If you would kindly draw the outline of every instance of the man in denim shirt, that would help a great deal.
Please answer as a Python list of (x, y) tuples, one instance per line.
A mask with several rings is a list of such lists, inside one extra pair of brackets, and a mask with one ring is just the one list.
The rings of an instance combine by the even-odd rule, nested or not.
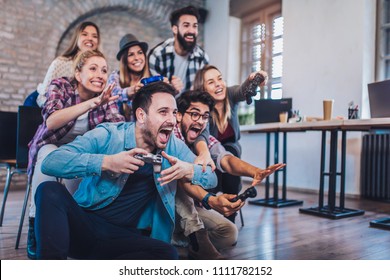
[[(202, 173), (202, 167), (188, 163), (194, 161), (195, 156), (182, 141), (171, 135), (176, 119), (177, 110), (174, 95), (175, 91), (173, 87), (163, 82), (157, 82), (143, 87), (137, 94), (133, 102), (136, 123), (105, 123), (77, 138), (71, 143), (64, 145), (49, 155), (43, 163), (42, 171), (49, 175), (66, 178), (84, 177), (77, 190), (72, 198), (63, 186), (56, 182), (45, 182), (39, 186), (35, 197), (37, 208), (35, 229), (37, 236), (37, 259), (65, 259), (69, 257), (80, 259), (176, 259), (177, 255), (176, 249), (169, 244), (174, 226), (175, 212), (174, 202), (177, 182), (191, 196), (200, 201), (207, 193), (200, 185), (207, 189), (216, 186), (216, 177), (209, 169)], [(226, 195), (210, 198), (209, 205), (223, 214), (232, 212), (241, 202), (231, 203)], [(145, 155), (149, 153), (155, 154), (163, 150), (162, 173), (155, 173), (151, 164), (134, 157), (139, 154)]]

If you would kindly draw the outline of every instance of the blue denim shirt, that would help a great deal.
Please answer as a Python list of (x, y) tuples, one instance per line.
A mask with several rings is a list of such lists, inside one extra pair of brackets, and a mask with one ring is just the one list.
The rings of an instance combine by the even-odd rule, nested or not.
[[(65, 178), (75, 178), (84, 177), (74, 195), (74, 198), (81, 207), (91, 210), (99, 209), (108, 205), (117, 198), (124, 186), (129, 175), (101, 171), (102, 162), (105, 155), (112, 155), (126, 150), (130, 150), (136, 147), (135, 123), (104, 123), (99, 125), (94, 129), (87, 132), (82, 136), (78, 136), (73, 142), (60, 147), (48, 155), (42, 163), (42, 172), (48, 175)], [(162, 187), (157, 180), (161, 174), (154, 173), (154, 181), (160, 197), (148, 206), (140, 219), (138, 228), (152, 228), (151, 237), (157, 239), (170, 242), (175, 220), (175, 196), (177, 184), (176, 180)], [(164, 151), (168, 154), (186, 162), (194, 162), (195, 156), (183, 142), (172, 134)], [(194, 164), (194, 175), (191, 183), (199, 185), (206, 189), (214, 188), (217, 183), (217, 177), (208, 166), (207, 172), (202, 172), (202, 167)], [(163, 157), (162, 170), (169, 168), (171, 164)]]

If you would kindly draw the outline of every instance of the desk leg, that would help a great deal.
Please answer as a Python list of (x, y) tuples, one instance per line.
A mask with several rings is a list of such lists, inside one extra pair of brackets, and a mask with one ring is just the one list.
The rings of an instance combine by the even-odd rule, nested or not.
[(346, 164), (346, 132), (344, 129), (342, 132), (342, 140), (341, 147), (342, 151), (341, 156), (341, 168), (340, 187), (340, 208), (342, 209), (344, 208), (345, 200), (345, 184)]
[(329, 168), (329, 172), (328, 193), (328, 200), (329, 212), (333, 212), (335, 208), (336, 192), (337, 170), (337, 146), (338, 134), (337, 130), (332, 130), (331, 133), (330, 153)]
[[(279, 183), (279, 179), (278, 181), (279, 176), (279, 172), (277, 170), (274, 174), (273, 179), (274, 177), (273, 192), (273, 198), (275, 202), (279, 201), (278, 193)], [(279, 161), (279, 134), (280, 133), (276, 132), (274, 134), (274, 164), (278, 163)]]
[(321, 155), (320, 174), (320, 179), (319, 198), (319, 207), (320, 209), (323, 208), (324, 204), (324, 179), (326, 175), (325, 173), (325, 169), (326, 151), (326, 131), (322, 131), (321, 150)]
[[(282, 194), (282, 199), (285, 200), (287, 199), (286, 188), (287, 183), (286, 182), (287, 179), (286, 174), (287, 170), (287, 166), (285, 166), (282, 171), (283, 177)], [(287, 133), (285, 132), (283, 132), (283, 163), (286, 163), (287, 161)]]
[[(286, 197), (286, 167), (282, 170), (277, 171), (273, 174), (274, 178), (274, 185), (273, 198), (269, 198), (269, 192), (270, 186), (269, 181), (269, 177), (266, 178), (265, 195), (265, 199), (251, 200), (247, 201), (251, 204), (256, 204), (256, 205), (272, 207), (276, 208), (297, 205), (302, 205), (304, 201), (292, 200), (288, 200)], [(279, 132), (274, 132), (274, 164), (279, 163)], [(283, 160), (287, 165), (287, 136), (285, 131), (283, 134)], [(269, 166), (270, 164), (270, 134), (268, 131), (266, 141), (267, 139), (266, 165)], [(279, 190), (279, 185), (278, 176), (279, 172), (283, 172), (282, 200), (281, 198), (280, 200), (278, 192)]]
[[(309, 214), (327, 218), (336, 219), (360, 215), (364, 214), (364, 210), (357, 210), (344, 208), (345, 192), (345, 168), (346, 146), (346, 132), (342, 130), (341, 167), (341, 172), (337, 174), (337, 148), (338, 130), (330, 130), (331, 135), (329, 157), (329, 173), (324, 172), (325, 162), (325, 153), (326, 131), (322, 131), (321, 163), (320, 185), (319, 198), (319, 206), (310, 208), (299, 209), (301, 213)], [(323, 206), (324, 186), (324, 177), (329, 175), (328, 202), (328, 206)], [(337, 176), (340, 175), (340, 207), (336, 207), (336, 194)]]
[(390, 230), (390, 218), (388, 217), (386, 218), (378, 219), (370, 222), (370, 226), (372, 227), (384, 229)]
[[(268, 132), (266, 134), (266, 166), (269, 166), (270, 164), (270, 140), (271, 134), (272, 133)], [(266, 177), (265, 188), (265, 198), (268, 202), (269, 198), (270, 180), (270, 178), (269, 177), (270, 176)]]

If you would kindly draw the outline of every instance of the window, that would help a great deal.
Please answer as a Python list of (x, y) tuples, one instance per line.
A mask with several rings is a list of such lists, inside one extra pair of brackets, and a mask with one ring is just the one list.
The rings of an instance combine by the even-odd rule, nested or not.
[[(281, 14), (281, 4), (276, 4), (261, 10), (242, 19), (242, 33), (241, 48), (242, 52), (241, 61), (241, 81), (243, 81), (248, 77), (250, 73), (257, 71), (261, 69), (266, 71), (269, 76), (268, 84), (260, 90), (258, 88), (258, 93), (253, 99), (267, 98), (278, 99), (282, 98), (282, 81), (283, 59), (283, 31), (284, 23)], [(254, 123), (254, 104), (248, 106), (246, 104), (240, 104), (240, 120), (241, 124), (249, 124)]]
[(377, 64), (377, 75), (376, 80), (381, 80), (390, 79), (390, 0), (379, 0), (377, 10), (378, 25), (377, 30), (378, 43)]

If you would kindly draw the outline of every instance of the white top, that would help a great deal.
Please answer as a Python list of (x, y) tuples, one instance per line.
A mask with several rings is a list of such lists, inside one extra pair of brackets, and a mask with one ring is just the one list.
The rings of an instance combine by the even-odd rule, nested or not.
[(186, 73), (188, 66), (188, 58), (189, 54), (188, 54), (184, 56), (178, 55), (175, 50), (174, 55), (175, 55), (174, 60), (174, 67), (175, 71), (174, 72), (174, 76), (176, 76), (180, 78), (183, 83), (186, 81), (186, 77), (187, 77)]
[(72, 77), (74, 76), (73, 69), (73, 60), (69, 58), (61, 57), (57, 57), (51, 64), (49, 67), (45, 77), (43, 83), (40, 83), (37, 88), (38, 93), (37, 102), (38, 106), (42, 108), (44, 104), (46, 101), (46, 92), (52, 80), (57, 78), (66, 77)]
[(73, 141), (77, 136), (82, 135), (86, 132), (89, 131), (88, 116), (89, 110), (82, 115), (78, 117), (74, 125), (71, 129), (57, 144), (61, 144), (60, 145), (69, 143)]

